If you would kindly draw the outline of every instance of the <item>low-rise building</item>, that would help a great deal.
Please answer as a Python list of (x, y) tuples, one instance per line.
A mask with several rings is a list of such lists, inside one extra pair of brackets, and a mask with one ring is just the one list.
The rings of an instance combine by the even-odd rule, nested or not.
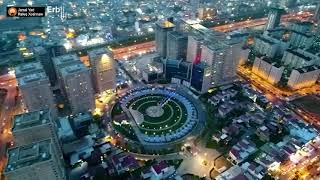
[(248, 158), (249, 156), (257, 151), (256, 145), (254, 143), (247, 139), (241, 139), (237, 144), (233, 146), (229, 152), (229, 155), (232, 160), (237, 164), (242, 162)]
[(150, 170), (145, 171), (141, 173), (141, 176), (143, 179), (158, 180), (166, 179), (167, 178), (175, 173), (175, 168), (172, 166), (166, 165), (168, 164), (164, 161), (162, 161), (158, 163), (152, 166), (151, 166)]

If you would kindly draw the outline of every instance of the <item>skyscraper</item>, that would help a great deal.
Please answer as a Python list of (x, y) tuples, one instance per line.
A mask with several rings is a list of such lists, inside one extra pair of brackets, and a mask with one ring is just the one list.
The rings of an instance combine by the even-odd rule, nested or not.
[(55, 104), (52, 91), (51, 91), (50, 87), (50, 83), (48, 78), (44, 72), (37, 72), (18, 78), (18, 84), (22, 94), (23, 100), (27, 108), (30, 112), (40, 110), (44, 108), (49, 108), (53, 110), (55, 109)]
[(156, 50), (161, 57), (166, 57), (167, 53), (167, 36), (168, 32), (173, 31), (173, 30), (175, 26), (174, 24), (166, 20), (158, 22), (156, 24), (155, 40), (156, 42)]
[(193, 64), (191, 74), (190, 84), (193, 88), (202, 93), (203, 93), (207, 92), (211, 85), (211, 70), (209, 66), (202, 62), (203, 63)]
[(61, 149), (59, 144), (54, 122), (55, 122), (55, 119), (50, 109), (42, 109), (44, 110), (35, 111), (21, 114), (14, 116), (13, 121), (13, 125), (12, 132), (14, 139), (15, 145), (17, 146), (21, 146), (29, 144), (35, 142), (48, 139), (48, 138), (52, 138), (52, 139), (54, 143), (57, 147), (57, 149)]
[(81, 63), (72, 65), (59, 69), (59, 71), (61, 75), (63, 90), (68, 100), (71, 107), (72, 113), (75, 114), (82, 112), (85, 112), (89, 110), (94, 110), (95, 106), (94, 92), (92, 84), (91, 74), (89, 69), (82, 64)]
[(115, 67), (113, 58), (110, 52), (108, 52), (104, 49), (100, 48), (102, 49), (91, 50), (93, 51), (88, 52), (90, 63), (90, 64), (92, 71), (94, 86), (97, 93), (100, 93), (107, 90), (111, 90), (116, 88), (115, 77)]
[(231, 51), (230, 47), (225, 44), (221, 43), (222, 44), (207, 44), (202, 47), (202, 58), (201, 60), (211, 67), (211, 85), (213, 86), (217, 86), (229, 83), (233, 80), (233, 76), (235, 69), (230, 65), (234, 64), (230, 61), (235, 61), (235, 59), (229, 58), (227, 58), (227, 54)]
[(40, 110), (44, 108), (50, 108), (52, 112), (56, 112), (55, 109), (56, 109), (53, 94), (50, 87), (50, 83), (48, 78), (44, 71), (43, 67), (40, 62), (32, 62), (34, 63), (29, 63), (18, 66), (15, 69), (15, 73), (18, 83), (19, 88), (21, 91), (24, 103), (25, 103), (26, 107), (29, 111), (35, 111)]
[(55, 144), (52, 139), (48, 139), (40, 141), (35, 142), (25, 145), (16, 147), (8, 150), (8, 160), (7, 165), (4, 171), (4, 175), (11, 180), (40, 180), (44, 179), (49, 180), (65, 180), (66, 178), (64, 166), (60, 154), (55, 147)]
[(56, 75), (54, 69), (53, 63), (49, 52), (43, 47), (41, 46), (39, 46), (34, 48), (34, 51), (36, 59), (41, 63), (44, 68), (44, 70), (49, 78), (51, 85), (54, 85), (56, 81)]
[(60, 69), (74, 64), (80, 64), (82, 63), (79, 58), (76, 54), (68, 54), (60, 56), (59, 56), (52, 59), (54, 67), (54, 68), (56, 75), (58, 84), (60, 85), (60, 89), (63, 89), (63, 86), (61, 85), (62, 81), (60, 71)]
[(20, 65), (15, 68), (15, 74), (16, 78), (19, 78), (33, 73), (44, 72), (43, 65), (42, 67), (41, 63), (37, 62), (31, 62), (33, 63), (28, 63)]
[(271, 8), (269, 12), (268, 19), (265, 29), (266, 30), (270, 30), (275, 28), (279, 26), (281, 18), (281, 14), (282, 15), (284, 11), (283, 9), (275, 8)]
[(195, 64), (201, 60), (201, 49), (202, 39), (200, 37), (196, 36), (189, 35), (188, 38), (187, 52), (187, 56), (186, 58), (188, 62), (190, 62), (195, 63)]
[(188, 40), (187, 36), (179, 32), (173, 31), (171, 32), (169, 32), (167, 38), (167, 58), (172, 59), (186, 59), (187, 46)]

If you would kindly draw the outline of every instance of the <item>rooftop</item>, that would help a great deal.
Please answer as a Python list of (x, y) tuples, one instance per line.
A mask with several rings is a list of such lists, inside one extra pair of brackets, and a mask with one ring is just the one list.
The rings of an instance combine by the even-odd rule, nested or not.
[(299, 73), (305, 73), (318, 70), (320, 69), (320, 67), (316, 65), (311, 65), (313, 66), (308, 66), (296, 69)]
[(305, 55), (301, 53), (295, 49), (287, 49), (286, 51), (294, 55), (304, 59), (305, 60), (310, 61), (312, 58)]
[(63, 67), (68, 65), (81, 63), (80, 59), (79, 58), (76, 54), (68, 54), (64, 55), (53, 58), (53, 63), (54, 63), (56, 67)]
[(98, 49), (94, 49), (90, 51), (88, 51), (89, 58), (90, 57), (95, 57), (103, 54), (107, 54), (108, 52), (106, 48), (100, 48)]
[(34, 83), (34, 82), (46, 80), (49, 81), (47, 75), (46, 76), (45, 72), (36, 72), (38, 73), (29, 74), (25, 76), (18, 78), (18, 82), (19, 86), (25, 85), (30, 83)]
[(44, 109), (46, 110), (37, 111), (21, 114), (15, 116), (13, 122), (13, 126), (12, 130), (13, 132), (24, 129), (30, 128), (41, 125), (50, 123), (51, 122), (50, 117), (50, 113), (49, 109)]
[(15, 74), (17, 78), (21, 77), (25, 75), (31, 74), (37, 72), (42, 72), (43, 70), (43, 68), (40, 62), (33, 62), (31, 63), (23, 64), (21, 65), (16, 67), (15, 70)]
[(82, 71), (86, 71), (89, 69), (82, 64), (73, 64), (75, 65), (71, 65), (60, 69), (60, 73), (61, 71), (62, 76), (67, 76), (65, 75), (77, 73)]
[(47, 140), (40, 141), (38, 142), (23, 146), (16, 147), (8, 150), (8, 162), (5, 171), (6, 173), (17, 170), (18, 169), (42, 162), (51, 159), (51, 139), (47, 139)]
[(265, 42), (273, 45), (274, 44), (276, 43), (270, 39), (266, 38), (262, 36), (258, 36), (257, 39), (258, 39)]
[(167, 20), (163, 20), (165, 21), (161, 21), (156, 24), (162, 28), (171, 28), (175, 27), (175, 25), (169, 21)]

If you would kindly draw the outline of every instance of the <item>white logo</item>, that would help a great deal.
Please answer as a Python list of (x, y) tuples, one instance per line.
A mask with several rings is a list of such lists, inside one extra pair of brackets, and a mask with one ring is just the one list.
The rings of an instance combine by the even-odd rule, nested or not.
[(58, 15), (62, 21), (66, 20), (67, 16), (67, 13), (66, 15), (65, 10), (63, 6), (57, 7), (59, 6), (49, 6), (47, 7), (47, 11), (48, 15), (50, 13), (54, 13)]

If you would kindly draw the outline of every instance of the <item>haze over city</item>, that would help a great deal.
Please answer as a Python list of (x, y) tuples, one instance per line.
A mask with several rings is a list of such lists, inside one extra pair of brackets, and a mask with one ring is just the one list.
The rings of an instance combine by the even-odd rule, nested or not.
[(0, 0), (0, 180), (198, 180), (320, 180), (320, 0), (76, 0), (72, 1), (52, 0)]

